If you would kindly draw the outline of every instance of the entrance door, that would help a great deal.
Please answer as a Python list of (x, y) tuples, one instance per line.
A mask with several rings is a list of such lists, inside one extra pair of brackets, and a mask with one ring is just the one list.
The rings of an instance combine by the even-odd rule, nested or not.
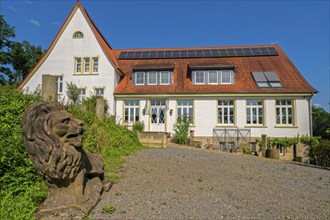
[(165, 100), (151, 100), (150, 103), (150, 131), (160, 131), (165, 132), (165, 118), (166, 113), (165, 111), (166, 107)]

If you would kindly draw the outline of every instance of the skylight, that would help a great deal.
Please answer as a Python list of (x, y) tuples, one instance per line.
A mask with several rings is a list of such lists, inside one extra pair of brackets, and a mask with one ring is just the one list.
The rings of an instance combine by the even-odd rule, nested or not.
[(277, 73), (271, 72), (252, 72), (253, 77), (255, 81), (258, 86), (258, 87), (263, 88), (271, 87), (275, 88), (279, 88), (283, 87), (279, 78), (276, 74)]

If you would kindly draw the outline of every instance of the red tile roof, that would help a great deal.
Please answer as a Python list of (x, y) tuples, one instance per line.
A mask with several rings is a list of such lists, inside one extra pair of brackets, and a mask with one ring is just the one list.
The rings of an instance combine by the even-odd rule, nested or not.
[[(114, 54), (121, 69), (126, 74), (118, 85), (114, 94), (145, 94), (149, 93), (154, 94), (163, 94), (182, 93), (180, 94), (200, 93), (204, 94), (211, 93), (318, 93), (303, 77), (284, 52), (279, 45), (264, 45), (260, 46), (245, 46), (223, 47), (187, 48), (174, 48), (140, 49), (126, 50), (128, 49), (113, 50)], [(275, 56), (220, 57), (204, 58), (197, 58), (155, 59), (117, 59), (122, 51), (141, 51), (164, 50), (192, 50), (203, 49), (248, 48), (252, 48), (271, 47), (275, 47), (279, 55)], [(235, 83), (231, 85), (193, 85), (189, 73), (189, 66), (229, 66), (227, 65), (236, 66), (235, 73)], [(174, 65), (173, 76), (174, 80), (174, 84), (169, 86), (164, 86), (160, 85), (154, 86), (136, 86), (132, 85), (132, 69), (136, 66), (149, 66), (167, 66)], [(251, 73), (254, 72), (268, 72), (270, 71), (275, 72), (283, 84), (283, 88), (261, 88), (257, 86)]]

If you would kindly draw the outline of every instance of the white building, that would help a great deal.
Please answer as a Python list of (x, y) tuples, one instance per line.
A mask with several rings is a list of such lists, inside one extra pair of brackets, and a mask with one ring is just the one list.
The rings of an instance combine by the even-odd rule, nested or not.
[(311, 135), (311, 97), (317, 92), (303, 77), (278, 44), (276, 45), (194, 48), (185, 48), (117, 50), (111, 48), (91, 20), (81, 3), (77, 2), (47, 51), (42, 58), (21, 84), (21, 88), (32, 91), (41, 84), (42, 75), (49, 74), (58, 76), (58, 91), (62, 98), (66, 100), (66, 82), (73, 82), (80, 88), (81, 96), (87, 96), (91, 94), (102, 95), (108, 101), (110, 108), (109, 113), (116, 116), (118, 123), (131, 125), (137, 121), (144, 122), (146, 131), (161, 131), (173, 133), (173, 127), (179, 117), (188, 115), (191, 121), (191, 128), (195, 133), (195, 137), (204, 141), (208, 138), (218, 136), (224, 137), (225, 128), (229, 135), (251, 136), (252, 140), (266, 134), (271, 137), (293, 137), (299, 135)]

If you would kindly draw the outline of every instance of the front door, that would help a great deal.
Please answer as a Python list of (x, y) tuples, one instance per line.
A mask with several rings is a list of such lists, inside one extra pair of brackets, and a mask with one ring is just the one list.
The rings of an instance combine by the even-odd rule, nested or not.
[(165, 132), (166, 114), (166, 110), (165, 112), (166, 107), (165, 100), (150, 100), (150, 131), (158, 131)]

